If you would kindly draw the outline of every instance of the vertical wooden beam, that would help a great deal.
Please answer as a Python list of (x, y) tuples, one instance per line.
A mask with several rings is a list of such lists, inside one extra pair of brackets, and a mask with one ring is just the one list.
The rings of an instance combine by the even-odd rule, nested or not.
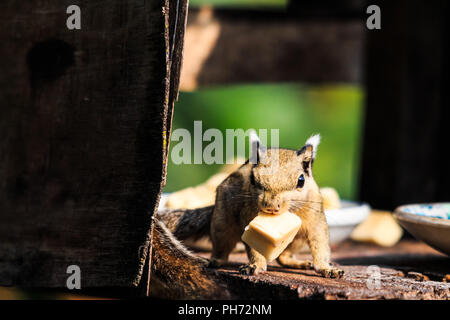
[[(168, 55), (169, 31), (169, 0), (95, 1), (81, 0), (77, 2), (81, 9), (81, 30), (67, 30), (66, 25), (66, 9), (73, 1), (50, 0), (19, 3), (12, 0), (5, 0), (0, 3), (0, 35), (3, 43), (0, 49), (0, 178), (0, 285), (65, 287), (69, 264), (81, 266), (81, 287), (136, 287), (140, 281), (149, 250), (151, 217), (157, 205), (165, 179), (167, 143), (173, 98), (177, 93), (176, 80), (170, 79), (171, 65), (179, 65), (179, 59), (172, 64)], [(178, 0), (185, 5), (187, 0)]]
[(401, 204), (449, 200), (450, 188), (448, 183), (449, 173), (448, 161), (444, 153), (448, 145), (448, 121), (449, 117), (448, 88), (444, 79), (449, 74), (448, 55), (448, 22), (446, 22), (449, 6), (447, 1), (438, 0), (430, 2), (397, 0), (399, 1), (377, 1), (381, 9), (382, 30), (367, 30), (366, 67), (367, 104), (366, 109), (361, 181), (360, 186), (360, 198), (378, 208), (392, 209)]

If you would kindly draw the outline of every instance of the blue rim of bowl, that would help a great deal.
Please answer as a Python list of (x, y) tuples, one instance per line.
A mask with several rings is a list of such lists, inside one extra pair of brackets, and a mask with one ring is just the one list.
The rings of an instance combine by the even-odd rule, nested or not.
[(408, 207), (415, 206), (425, 206), (443, 204), (441, 203), (419, 203), (413, 204), (403, 205), (395, 209), (394, 214), (397, 218), (410, 221), (410, 222), (417, 223), (426, 224), (446, 228), (450, 227), (450, 219), (447, 219), (429, 216), (417, 214), (416, 213), (406, 212), (404, 209)]

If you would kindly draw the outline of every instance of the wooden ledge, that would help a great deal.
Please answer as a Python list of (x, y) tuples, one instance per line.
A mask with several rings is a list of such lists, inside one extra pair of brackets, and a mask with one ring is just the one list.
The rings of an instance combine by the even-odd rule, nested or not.
[[(298, 270), (279, 267), (276, 262), (271, 263), (267, 272), (256, 276), (246, 276), (238, 273), (237, 266), (247, 261), (245, 253), (233, 253), (230, 258), (232, 265), (217, 270), (217, 274), (227, 283), (230, 290), (237, 299), (342, 299), (346, 300), (369, 299), (450, 299), (450, 283), (443, 280), (450, 269), (450, 259), (422, 243), (411, 240), (405, 240), (391, 248), (383, 248), (368, 244), (362, 244), (349, 241), (343, 243), (333, 250), (332, 257), (334, 262), (339, 264), (345, 271), (344, 277), (340, 279), (328, 279), (318, 276), (313, 270)], [(310, 254), (299, 254), (299, 259), (308, 259)], [(204, 256), (208, 256), (207, 252), (202, 254)]]

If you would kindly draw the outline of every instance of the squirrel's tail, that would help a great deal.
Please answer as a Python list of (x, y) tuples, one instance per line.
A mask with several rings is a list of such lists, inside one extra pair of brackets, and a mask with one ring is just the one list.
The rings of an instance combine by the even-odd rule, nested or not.
[(227, 289), (220, 279), (205, 268), (207, 261), (206, 259), (196, 256), (187, 249), (176, 239), (163, 222), (159, 220), (159, 216), (156, 216), (154, 223), (153, 236), (152, 241), (153, 245), (152, 256), (152, 272), (150, 280), (150, 294), (156, 297), (170, 299), (229, 299), (230, 295)]
[(178, 209), (161, 211), (157, 213), (157, 218), (164, 223), (177, 239), (182, 240), (191, 239), (195, 240), (210, 235), (210, 228), (212, 213), (213, 215), (214, 206), (210, 206), (206, 207), (193, 209)]

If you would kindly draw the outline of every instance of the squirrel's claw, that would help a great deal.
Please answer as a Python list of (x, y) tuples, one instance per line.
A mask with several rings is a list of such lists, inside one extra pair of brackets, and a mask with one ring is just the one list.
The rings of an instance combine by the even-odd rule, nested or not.
[(339, 279), (340, 278), (344, 275), (344, 271), (340, 269), (332, 267), (328, 268), (327, 268), (316, 270), (319, 273), (324, 277), (327, 278), (335, 278)]
[(197, 262), (201, 265), (205, 267), (208, 267), (210, 263), (211, 262), (207, 259), (199, 256), (195, 257), (197, 258)]
[(267, 271), (263, 268), (259, 267), (255, 264), (247, 264), (239, 267), (239, 271), (241, 274), (248, 275), (256, 275), (262, 272)]

